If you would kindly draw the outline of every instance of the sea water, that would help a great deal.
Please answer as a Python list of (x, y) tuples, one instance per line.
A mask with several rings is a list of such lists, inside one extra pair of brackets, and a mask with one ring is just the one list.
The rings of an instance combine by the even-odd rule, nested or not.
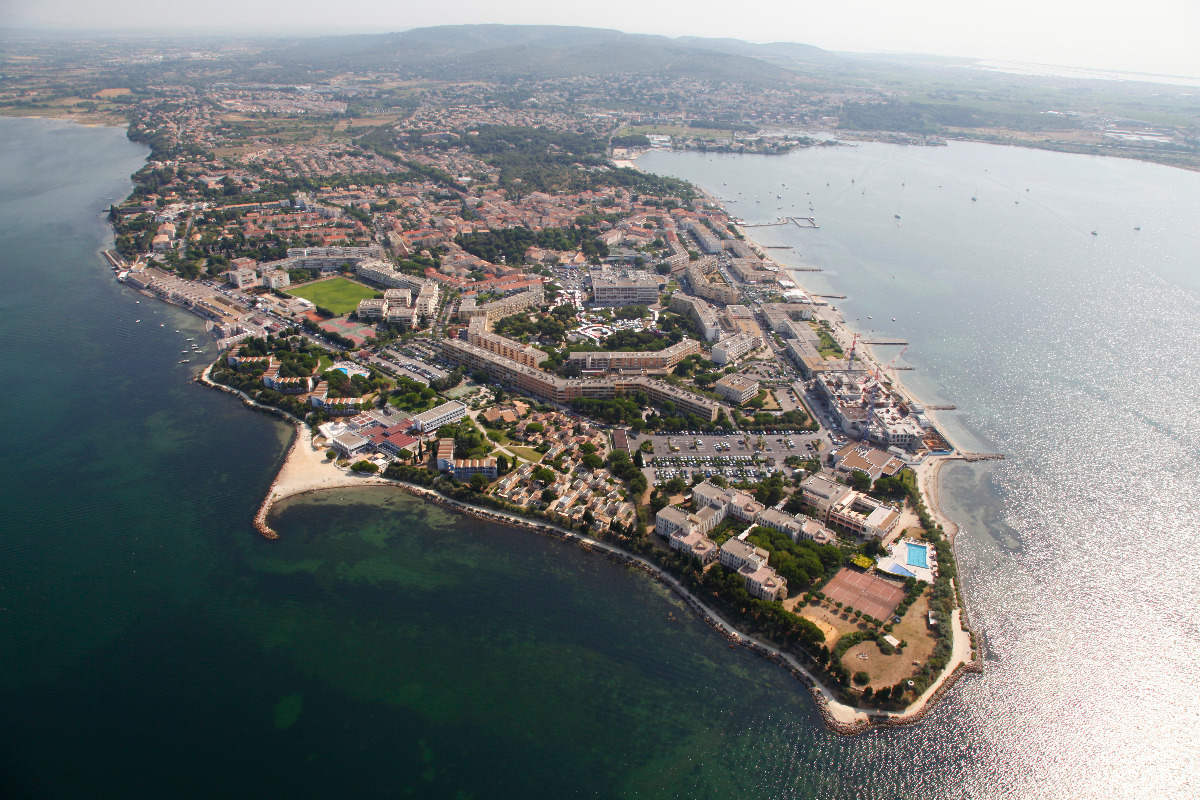
[[(1168, 226), (1147, 241), (1153, 256), (1140, 266), (1113, 253), (1083, 264), (1064, 258), (1108, 240), (1086, 232), (1105, 223), (1067, 192), (1054, 219), (1079, 215), (1087, 231), (1060, 247), (1066, 225), (1016, 243), (1008, 226), (984, 241), (950, 213), (961, 197), (932, 205), (925, 232), (907, 201), (900, 223), (918, 227), (917, 247), (893, 238), (895, 200), (883, 201), (879, 224), (815, 204), (821, 230), (788, 233), (803, 258), (830, 270), (813, 274), (851, 318), (874, 315), (883, 334), (911, 339), (906, 380), (928, 399), (956, 401), (963, 410), (939, 419), (950, 434), (1011, 456), (992, 468), (958, 466), (943, 473), (943, 504), (969, 531), (958, 547), (973, 619), (987, 635), (987, 673), (962, 680), (919, 726), (843, 739), (824, 730), (803, 687), (776, 667), (724, 642), (647, 577), (560, 542), (466, 518), (390, 489), (338, 490), (280, 504), (273, 543), (256, 536), (249, 522), (289, 442), (289, 428), (189, 379), (199, 364), (177, 365), (181, 342), (202, 329), (194, 317), (117, 285), (97, 251), (110, 240), (103, 213), (147, 155), (118, 131), (33, 120), (0, 120), (0, 376), (7, 419), (0, 530), (0, 797), (418, 796), (425, 797), (1187, 797), (1195, 793), (1190, 729), (1200, 717), (1196, 694), (1195, 525), (1196, 406), (1185, 377), (1197, 367), (1185, 333), (1196, 330), (1195, 284), (1188, 285), (1190, 234)], [(1158, 207), (1184, 218), (1195, 210), (1197, 177), (1140, 164), (957, 145), (942, 151), (835, 150), (730, 166), (763, 194), (784, 168), (788, 186), (885, 172), (889, 160), (957, 158), (944, 168), (984, 201), (988, 174), (1083, 182), (1098, 169), (1133, 209), (1139, 196), (1168, 194)], [(694, 179), (708, 186), (713, 163), (694, 157)], [(862, 263), (897, 281), (879, 290)], [(1022, 259), (997, 262), (994, 252), (1026, 252)], [(681, 175), (689, 156), (667, 156)], [(940, 321), (914, 326), (915, 311)]]

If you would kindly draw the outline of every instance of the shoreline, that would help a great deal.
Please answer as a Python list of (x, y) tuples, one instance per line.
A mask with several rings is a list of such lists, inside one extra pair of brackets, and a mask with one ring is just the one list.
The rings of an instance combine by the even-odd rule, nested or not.
[[(930, 706), (966, 672), (982, 674), (982, 658), (975, 645), (976, 637), (971, 627), (960, 579), (956, 578), (952, 583), (957, 601), (952, 623), (954, 635), (951, 659), (937, 678), (915, 702), (897, 715), (887, 715), (884, 719), (907, 718), (909, 724), (920, 720)], [(942, 467), (949, 461), (968, 461), (967, 454), (938, 427), (938, 431), (954, 450), (950, 454), (930, 454), (914, 467), (918, 490), (930, 515), (943, 529), (957, 561), (956, 541), (962, 530), (961, 526), (947, 515), (940, 503), (939, 480)], [(861, 333), (853, 330), (839, 311), (822, 316), (834, 330), (835, 338), (839, 332), (846, 339)], [(919, 400), (896, 374), (889, 379), (893, 388), (911, 402)], [(698, 184), (696, 189), (700, 195), (714, 203), (728, 214), (723, 201)], [(871, 362), (877, 370), (882, 366), (870, 346), (864, 346), (862, 360)], [(763, 246), (752, 238), (742, 225), (739, 229), (748, 245), (761, 252), (767, 252)], [(799, 289), (809, 292), (792, 270), (781, 264), (779, 269), (784, 270)], [(629, 158), (635, 169), (642, 169), (636, 164), (637, 154)], [(872, 725), (905, 723), (874, 721)]]
[(952, 613), (955, 630), (954, 655), (939, 677), (921, 696), (902, 711), (867, 709), (842, 703), (826, 686), (794, 657), (743, 632), (702, 601), (673, 576), (653, 564), (614, 545), (554, 525), (472, 505), (442, 495), (432, 489), (382, 477), (355, 474), (326, 459), (323, 450), (314, 445), (311, 429), (283, 411), (256, 403), (240, 391), (209, 380), (210, 365), (195, 380), (201, 384), (238, 396), (246, 407), (282, 416), (295, 430), (283, 462), (252, 519), (255, 530), (266, 539), (277, 540), (280, 534), (267, 522), (272, 511), (283, 500), (338, 488), (392, 487), (467, 516), (572, 542), (590, 552), (597, 552), (616, 562), (641, 570), (675, 594), (697, 618), (722, 635), (731, 645), (744, 647), (785, 669), (808, 689), (826, 728), (839, 735), (853, 736), (877, 727), (896, 727), (920, 723), (934, 703), (966, 673), (982, 673), (981, 662), (971, 659), (972, 637), (961, 629), (959, 608)]
[[(478, 507), (445, 497), (432, 490), (373, 475), (357, 474), (336, 466), (314, 447), (312, 431), (300, 420), (279, 409), (261, 405), (242, 392), (210, 381), (212, 363), (194, 378), (204, 385), (238, 396), (245, 407), (279, 415), (294, 427), (293, 439), (282, 464), (255, 515), (252, 524), (265, 539), (279, 539), (279, 534), (267, 522), (274, 505), (285, 499), (329, 489), (374, 486), (394, 486), (414, 496), (451, 508), (463, 514), (576, 542), (587, 551), (598, 551), (617, 561), (642, 569), (672, 590), (696, 614), (730, 641), (732, 646), (744, 646), (783, 667), (810, 689), (826, 727), (841, 735), (854, 735), (873, 728), (914, 724), (923, 719), (929, 708), (967, 672), (982, 673), (982, 661), (975, 655), (974, 638), (958, 581), (953, 582), (958, 606), (952, 613), (953, 637), (951, 658), (935, 681), (915, 701), (901, 711), (865, 709), (843, 703), (796, 659), (741, 632), (705, 605), (673, 577), (652, 564), (617, 547), (552, 525)], [(944, 462), (964, 458), (957, 445), (953, 454), (927, 456), (916, 468), (918, 488), (931, 516), (943, 526), (952, 549), (961, 528), (948, 518), (938, 502), (938, 477)], [(854, 334), (839, 313), (828, 320), (842, 334)], [(891, 382), (903, 396), (914, 398), (897, 376)], [(697, 185), (698, 193), (725, 209), (719, 199)], [(863, 357), (879, 366), (874, 354), (867, 350)], [(746, 242), (761, 250), (761, 245), (746, 235)]]

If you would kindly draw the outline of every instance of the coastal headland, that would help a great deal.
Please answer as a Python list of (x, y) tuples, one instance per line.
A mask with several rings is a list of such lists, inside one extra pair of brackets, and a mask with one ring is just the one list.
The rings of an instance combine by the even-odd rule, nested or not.
[[(238, 395), (245, 406), (284, 417), (296, 430), (284, 460), (253, 520), (254, 528), (267, 539), (277, 539), (279, 534), (269, 523), (271, 511), (281, 500), (326, 490), (367, 486), (393, 486), (414, 496), (489, 521), (552, 536), (643, 571), (678, 595), (693, 613), (730, 641), (782, 666), (809, 688), (828, 728), (842, 735), (854, 735), (873, 728), (918, 723), (937, 700), (966, 673), (982, 673), (982, 663), (976, 653), (966, 614), (958, 608), (952, 613), (953, 643), (950, 659), (935, 681), (901, 711), (857, 707), (844, 702), (794, 657), (741, 631), (689, 591), (678, 579), (645, 559), (612, 544), (551, 523), (479, 507), (406, 482), (352, 471), (328, 456), (325, 447), (317, 445), (312, 428), (285, 411), (258, 403), (245, 393), (210, 380), (211, 365), (196, 378), (202, 384)], [(945, 515), (938, 502), (938, 476), (945, 462), (964, 458), (958, 451), (927, 456), (914, 468), (918, 489), (935, 521), (944, 529), (952, 546), (961, 529)], [(837, 339), (848, 341), (854, 334), (837, 314), (828, 317)], [(865, 347), (860, 357), (877, 371), (880, 365)], [(915, 400), (898, 380), (892, 380), (893, 389)]]
[[(463, 154), (404, 141), (438, 166), (395, 172), (381, 152), (304, 147), (313, 187), (303, 192), (268, 182), (271, 201), (237, 202), (265, 189), (244, 161), (216, 162), (194, 153), (204, 179), (159, 158), (137, 175), (134, 195), (109, 213), (118, 239), (108, 261), (123, 283), (203, 317), (223, 353), (198, 379), (297, 426), (296, 437), (253, 522), (262, 537), (278, 538), (269, 517), (278, 500), (324, 489), (390, 484), (507, 524), (542, 526), (623, 560), (634, 558), (742, 642), (805, 676), (833, 725), (850, 729), (915, 720), (973, 660), (953, 554), (954, 526), (932, 504), (941, 457), (957, 454), (825, 298), (799, 289), (718, 199), (685, 182), (606, 161), (616, 154), (591, 127), (581, 139), (518, 125), (489, 130), (478, 140), (464, 121)], [(528, 195), (505, 190), (507, 164), (492, 155), (518, 147), (549, 190)], [(594, 167), (571, 163), (573, 185), (559, 184), (558, 151), (569, 148)], [(376, 184), (352, 185), (324, 159), (336, 156), (347, 173), (378, 175)], [(465, 172), (493, 178), (469, 188), (445, 176)], [(836, 458), (876, 459), (872, 466), (837, 469)], [(294, 158), (267, 147), (251, 160)], [(180, 353), (182, 366), (198, 353), (194, 344)], [(189, 118), (186, 124), (207, 130), (210, 119)]]

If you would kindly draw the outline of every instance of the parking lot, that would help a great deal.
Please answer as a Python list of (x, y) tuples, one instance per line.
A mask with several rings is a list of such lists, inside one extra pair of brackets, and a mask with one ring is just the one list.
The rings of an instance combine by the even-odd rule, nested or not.
[(813, 435), (802, 431), (778, 431), (759, 433), (749, 431), (724, 434), (694, 431), (657, 432), (640, 441), (651, 441), (654, 451), (643, 454), (648, 466), (653, 466), (655, 483), (661, 483), (676, 477), (691, 478), (721, 475), (734, 480), (759, 480), (779, 471), (790, 474), (792, 470), (784, 466), (783, 461), (789, 454), (808, 458), (813, 452), (808, 445)]

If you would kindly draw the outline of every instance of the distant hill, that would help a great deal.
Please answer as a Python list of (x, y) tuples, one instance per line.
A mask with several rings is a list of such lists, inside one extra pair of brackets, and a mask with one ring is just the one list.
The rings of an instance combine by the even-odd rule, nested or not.
[(286, 72), (332, 73), (341, 71), (388, 70), (411, 76), (449, 80), (571, 77), (578, 75), (649, 74), (765, 85), (790, 85), (798, 79), (794, 72), (784, 68), (784, 63), (837, 64), (839, 57), (809, 45), (782, 43), (758, 45), (731, 39), (672, 38), (596, 28), (488, 24), (428, 27), (390, 34), (316, 37), (256, 54), (254, 60), (259, 67)]

